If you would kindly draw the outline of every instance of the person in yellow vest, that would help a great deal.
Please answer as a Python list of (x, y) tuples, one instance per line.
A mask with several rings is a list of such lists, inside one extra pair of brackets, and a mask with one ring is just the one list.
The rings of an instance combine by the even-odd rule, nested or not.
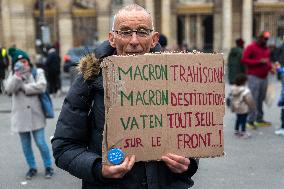
[(1, 48), (0, 49), (0, 93), (2, 93), (2, 86), (3, 86), (2, 84), (6, 74), (5, 74), (8, 68), (9, 64), (9, 60), (7, 50), (3, 47)]

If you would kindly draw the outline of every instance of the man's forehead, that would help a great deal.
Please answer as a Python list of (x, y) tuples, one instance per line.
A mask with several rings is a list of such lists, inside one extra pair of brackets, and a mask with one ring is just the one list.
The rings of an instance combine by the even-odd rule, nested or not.
[(132, 26), (142, 26), (142, 25), (152, 28), (152, 19), (150, 15), (145, 11), (139, 10), (140, 11), (134, 10), (130, 11), (123, 11), (119, 12), (116, 16), (116, 19), (114, 24), (115, 28), (120, 27), (127, 26), (131, 27)]

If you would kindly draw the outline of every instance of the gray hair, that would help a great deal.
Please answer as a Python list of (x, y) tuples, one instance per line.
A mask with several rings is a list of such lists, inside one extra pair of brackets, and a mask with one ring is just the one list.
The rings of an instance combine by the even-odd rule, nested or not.
[(114, 30), (114, 26), (118, 15), (122, 13), (122, 12), (129, 11), (134, 11), (132, 10), (138, 11), (142, 11), (144, 12), (151, 18), (152, 28), (154, 31), (154, 26), (152, 17), (150, 13), (144, 8), (141, 6), (137, 4), (132, 4), (125, 6), (118, 10), (118, 12), (114, 15), (112, 25), (112, 30), (111, 28), (112, 32)]

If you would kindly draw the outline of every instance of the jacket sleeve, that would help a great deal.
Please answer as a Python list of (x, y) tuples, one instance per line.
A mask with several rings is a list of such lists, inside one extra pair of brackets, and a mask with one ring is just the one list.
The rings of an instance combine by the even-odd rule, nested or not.
[(93, 173), (93, 167), (96, 163), (94, 162), (100, 162), (101, 156), (89, 150), (88, 151), (88, 146), (90, 135), (90, 130), (87, 125), (88, 113), (91, 106), (91, 101), (87, 100), (90, 95), (90, 91), (82, 76), (81, 76), (76, 79), (74, 83), (71, 87), (64, 101), (61, 112), (58, 119), (54, 136), (52, 140), (52, 147), (56, 165), (60, 168), (79, 178), (87, 181), (92, 182), (101, 178), (96, 178), (99, 174)]
[(244, 100), (245, 102), (248, 106), (250, 111), (255, 111), (256, 109), (256, 105), (252, 96), (250, 92), (244, 96)]
[(199, 159), (197, 158), (189, 158), (190, 162), (190, 164), (188, 168), (188, 170), (183, 173), (179, 174), (180, 177), (184, 180), (190, 180), (191, 178), (197, 171), (199, 163)]
[(44, 71), (41, 69), (37, 69), (37, 73), (36, 77), (35, 82), (31, 82), (25, 83), (24, 82), (23, 89), (26, 95), (35, 95), (43, 93), (46, 89), (46, 87), (47, 83), (45, 78)]
[(7, 94), (10, 95), (13, 93), (15, 93), (22, 89), (23, 83), (22, 79), (18, 78), (14, 73), (13, 75), (11, 71), (8, 77), (4, 82), (4, 88)]
[(249, 66), (258, 66), (262, 64), (260, 61), (261, 60), (258, 60), (252, 57), (254, 56), (253, 53), (253, 46), (248, 46), (243, 52), (242, 59), (241, 57), (241, 62)]

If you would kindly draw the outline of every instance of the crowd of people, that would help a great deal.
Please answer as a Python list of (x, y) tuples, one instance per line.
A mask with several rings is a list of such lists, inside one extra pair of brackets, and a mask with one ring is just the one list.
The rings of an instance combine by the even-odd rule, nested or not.
[[(233, 112), (237, 113), (237, 117), (235, 125), (235, 132), (237, 136), (241, 136), (249, 139), (250, 133), (245, 133), (239, 134), (238, 129), (240, 124), (242, 127), (242, 131), (245, 132), (245, 125), (250, 128), (255, 129), (258, 127), (267, 126), (271, 126), (271, 122), (264, 120), (264, 115), (263, 106), (264, 102), (267, 97), (268, 79), (269, 74), (276, 74), (277, 72), (282, 81), (283, 74), (280, 69), (283, 64), (284, 52), (283, 54), (284, 43), (280, 49), (273, 49), (273, 54), (267, 43), (270, 36), (270, 32), (265, 31), (261, 32), (256, 40), (244, 48), (244, 42), (241, 38), (236, 40), (236, 47), (232, 48), (228, 57), (228, 77), (231, 88), (230, 96), (232, 103), (230, 104)], [(280, 135), (284, 135), (284, 128), (282, 125), (281, 128), (275, 131), (275, 134)], [(283, 110), (283, 105), (279, 103), (278, 104)], [(284, 117), (283, 112), (280, 117)]]

